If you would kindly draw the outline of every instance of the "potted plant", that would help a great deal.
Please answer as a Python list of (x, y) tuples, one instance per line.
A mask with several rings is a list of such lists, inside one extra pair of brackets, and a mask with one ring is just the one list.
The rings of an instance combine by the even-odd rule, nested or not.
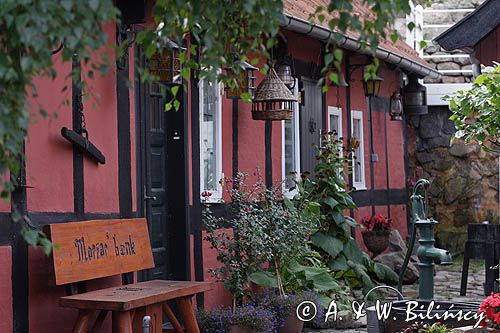
[(197, 317), (197, 321), (199, 325), (200, 332), (205, 333), (270, 333), (274, 332), (277, 326), (275, 313), (271, 309), (260, 306), (249, 304), (250, 305), (238, 306), (235, 309), (219, 307), (208, 311), (203, 310), (198, 312)]
[(389, 245), (389, 238), (390, 232), (392, 228), (392, 220), (380, 214), (375, 215), (363, 217), (361, 221), (362, 226), (366, 229), (362, 231), (363, 240), (368, 250), (372, 252), (374, 257), (386, 250)]
[(228, 206), (230, 211), (229, 218), (219, 216), (213, 213), (208, 206), (203, 213), (206, 235), (205, 239), (217, 253), (217, 261), (223, 265), (208, 271), (219, 281), (222, 282), (232, 295), (232, 307), (235, 312), (237, 307), (243, 304), (245, 292), (248, 287), (249, 275), (257, 270), (266, 260), (261, 250), (260, 217), (255, 212), (260, 209), (260, 200), (257, 194), (262, 191), (260, 183), (249, 186), (245, 182), (247, 175), (240, 173), (235, 180), (226, 178), (220, 181), (231, 200)]
[(418, 323), (416, 323), (412, 324), (403, 330), (402, 333), (448, 333), (453, 332), (446, 326), (439, 322), (435, 323), (432, 325), (426, 324), (422, 322)]
[[(311, 290), (302, 291), (292, 294), (286, 294), (286, 297), (282, 297), (275, 288), (266, 288), (261, 292), (254, 295), (254, 303), (260, 306), (264, 306), (268, 308), (276, 314), (276, 323), (277, 333), (300, 333), (304, 324), (296, 315), (297, 308), (301, 303), (305, 301), (314, 303), (316, 310), (316, 315), (312, 321), (316, 324), (320, 323), (324, 317), (324, 311), (321, 300), (318, 294)], [(309, 310), (313, 311), (310, 307)]]
[(224, 308), (220, 307), (208, 311), (204, 310), (198, 311), (197, 316), (197, 321), (201, 332), (206, 333), (228, 333), (231, 325), (233, 316), (232, 309), (228, 308)]
[(484, 315), (487, 318), (482, 322), (482, 326), (488, 328), (488, 332), (500, 332), (500, 293), (496, 293), (489, 296), (481, 303), (479, 313)]
[(275, 331), (276, 326), (276, 315), (271, 309), (260, 306), (250, 305), (241, 306), (237, 308), (232, 317), (232, 322), (228, 333), (270, 333)]

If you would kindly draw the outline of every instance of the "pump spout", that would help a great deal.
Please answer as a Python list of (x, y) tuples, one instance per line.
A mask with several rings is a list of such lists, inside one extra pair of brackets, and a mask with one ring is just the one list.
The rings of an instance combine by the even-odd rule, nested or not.
[(420, 260), (431, 259), (435, 264), (442, 265), (450, 265), (454, 262), (452, 262), (452, 257), (449, 251), (433, 247), (425, 249), (425, 250), (423, 254), (425, 257), (425, 259), (419, 257)]

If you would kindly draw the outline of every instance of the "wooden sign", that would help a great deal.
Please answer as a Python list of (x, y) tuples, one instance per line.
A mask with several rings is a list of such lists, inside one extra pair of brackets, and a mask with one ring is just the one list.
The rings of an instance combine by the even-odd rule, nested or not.
[(148, 231), (147, 221), (143, 218), (135, 219), (99, 220), (52, 224), (47, 226), (47, 232), (54, 245), (52, 255), (55, 281), (55, 285), (60, 285), (104, 277), (146, 269), (153, 268), (154, 264)]

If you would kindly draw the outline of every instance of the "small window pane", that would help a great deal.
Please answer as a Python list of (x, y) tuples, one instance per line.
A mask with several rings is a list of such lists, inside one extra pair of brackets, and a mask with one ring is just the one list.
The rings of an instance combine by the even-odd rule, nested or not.
[(206, 80), (203, 81), (203, 106), (201, 123), (202, 139), (202, 165), (204, 178), (202, 186), (204, 190), (217, 190), (218, 179), (217, 170), (217, 144), (218, 146), (217, 137), (218, 107), (218, 97), (219, 91), (217, 83)]
[(285, 120), (284, 123), (285, 141), (284, 145), (285, 161), (284, 165), (285, 179), (285, 188), (288, 189), (292, 188), (294, 185), (292, 178), (290, 177), (292, 172), (296, 172), (297, 170), (295, 151), (296, 143), (294, 132), (295, 132), (294, 123), (293, 119), (289, 120)]
[(361, 182), (363, 181), (362, 176), (362, 168), (360, 164), (361, 162), (362, 164), (362, 148), (361, 150), (362, 143), (361, 128), (362, 124), (360, 119), (354, 119), (353, 122), (353, 136), (357, 139), (359, 143), (358, 147), (354, 150), (354, 154), (356, 158), (353, 167), (353, 172), (354, 182)]
[(340, 118), (338, 115), (330, 114), (330, 120), (329, 118), (330, 127), (330, 131), (336, 133), (334, 134), (338, 137), (340, 132), (339, 131), (339, 122)]

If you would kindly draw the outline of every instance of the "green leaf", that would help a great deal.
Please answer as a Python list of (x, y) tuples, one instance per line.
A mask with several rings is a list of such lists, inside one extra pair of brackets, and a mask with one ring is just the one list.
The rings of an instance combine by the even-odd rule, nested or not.
[(325, 200), (325, 202), (329, 207), (333, 209), (334, 208), (339, 204), (335, 199), (331, 197), (327, 197)]
[(363, 253), (360, 248), (359, 244), (354, 239), (350, 239), (345, 245), (343, 251), (344, 249), (344, 252), (345, 256), (355, 263), (360, 264), (364, 263), (363, 262)]
[(378, 279), (383, 282), (397, 282), (399, 279), (398, 275), (391, 269), (387, 266), (383, 264), (379, 263), (374, 263), (374, 271)]
[(39, 232), (38, 230), (29, 229), (25, 227), (22, 231), (22, 235), (24, 239), (28, 244), (32, 246), (36, 246), (38, 244)]
[(347, 271), (349, 268), (348, 264), (347, 266), (347, 261), (343, 255), (340, 255), (330, 260), (329, 267), (332, 271)]
[(310, 238), (314, 245), (318, 246), (334, 258), (338, 256), (338, 254), (344, 249), (344, 245), (340, 239), (331, 236), (323, 232), (317, 232)]
[(264, 287), (272, 287), (276, 288), (278, 285), (276, 276), (269, 272), (265, 271), (259, 271), (261, 272), (256, 272), (252, 274), (249, 276), (249, 280), (258, 285)]

